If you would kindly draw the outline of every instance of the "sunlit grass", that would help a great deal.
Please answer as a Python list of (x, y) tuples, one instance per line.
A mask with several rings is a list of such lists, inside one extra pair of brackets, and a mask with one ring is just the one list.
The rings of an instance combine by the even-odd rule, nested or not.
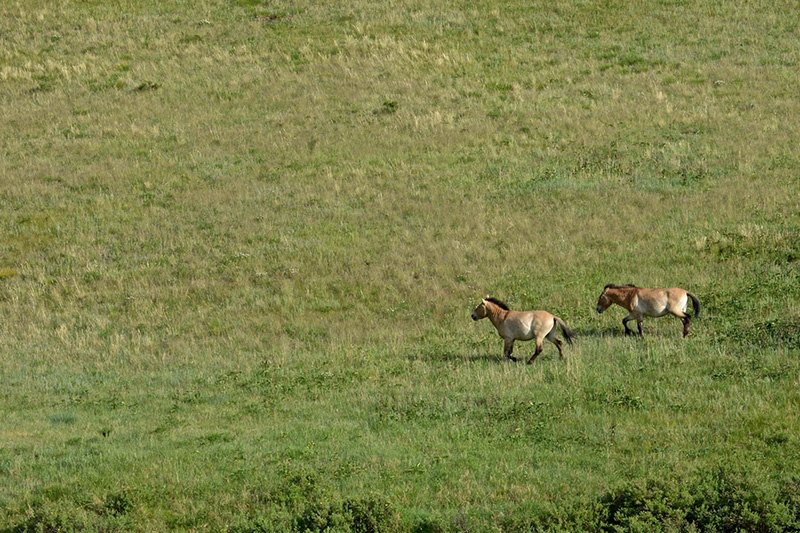
[[(367, 516), (400, 530), (574, 529), (631, 525), (603, 514), (606, 500), (627, 487), (673, 499), (673, 487), (744, 486), (757, 502), (792, 500), (790, 473), (797, 467), (798, 242), (797, 18), (789, 5), (685, 3), (522, 4), (414, 2), (337, 4), (209, 0), (201, 3), (25, 3), (0, 7), (0, 121), (0, 353), (0, 529), (255, 530), (357, 528)], [(562, 363), (549, 346), (532, 368), (502, 361), (502, 342), (489, 325), (468, 319), (473, 306), (489, 293), (520, 309), (546, 309), (562, 317), (581, 337)], [(685, 287), (701, 297), (705, 312), (685, 341), (677, 318), (646, 320), (644, 340), (623, 337), (621, 308), (597, 316), (594, 305), (605, 283)], [(778, 511), (762, 512), (777, 524), (789, 524)], [(522, 342), (516, 350), (529, 357), (534, 347)]]

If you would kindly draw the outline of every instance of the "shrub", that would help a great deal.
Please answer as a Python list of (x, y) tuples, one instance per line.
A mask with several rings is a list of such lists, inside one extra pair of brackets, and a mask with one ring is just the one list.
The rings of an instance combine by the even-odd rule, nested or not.
[(373, 533), (388, 532), (397, 530), (399, 523), (398, 515), (389, 503), (378, 497), (350, 499), (342, 501), (324, 502), (311, 505), (297, 518), (294, 530), (299, 531), (317, 532), (334, 531), (345, 531), (355, 533)]
[(398, 521), (398, 515), (389, 503), (382, 498), (374, 497), (368, 498), (345, 500), (343, 507), (345, 514), (349, 516), (353, 533), (376, 533), (382, 531), (390, 531), (397, 527)]
[(788, 482), (777, 488), (767, 483), (758, 484), (747, 473), (734, 469), (719, 467), (701, 473), (688, 483), (682, 483), (679, 479), (660, 482), (650, 481), (643, 487), (632, 483), (614, 490), (600, 498), (601, 510), (597, 528), (602, 531), (674, 531), (692, 529), (703, 531), (725, 532), (744, 531), (775, 532), (797, 530), (800, 525), (800, 482)]

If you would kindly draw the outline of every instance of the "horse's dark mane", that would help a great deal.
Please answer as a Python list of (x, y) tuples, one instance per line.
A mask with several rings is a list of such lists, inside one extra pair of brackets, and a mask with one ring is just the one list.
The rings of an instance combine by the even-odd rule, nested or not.
[(506, 310), (510, 310), (507, 304), (493, 297), (487, 297), (486, 300), (487, 301), (491, 302), (500, 307), (501, 309)]
[(636, 286), (632, 284), (620, 285), (612, 284), (608, 284), (604, 287), (604, 291), (610, 288), (614, 289), (623, 288), (636, 288)]

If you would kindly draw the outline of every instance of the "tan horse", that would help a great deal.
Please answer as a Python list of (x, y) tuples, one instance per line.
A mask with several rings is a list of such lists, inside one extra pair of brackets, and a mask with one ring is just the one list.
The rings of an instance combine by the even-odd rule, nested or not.
[(663, 316), (668, 313), (681, 318), (683, 325), (683, 337), (688, 336), (691, 316), (686, 313), (688, 298), (692, 300), (695, 317), (699, 317), (701, 308), (699, 299), (693, 294), (681, 288), (651, 289), (637, 287), (633, 285), (616, 285), (610, 284), (605, 286), (597, 304), (597, 312), (601, 313), (613, 304), (617, 304), (629, 311), (629, 315), (622, 320), (626, 335), (635, 333), (626, 326), (629, 321), (635, 319), (637, 323), (639, 335), (643, 336), (642, 322), (644, 316), (655, 317)]
[(508, 306), (495, 298), (487, 297), (472, 312), (472, 319), (476, 321), (488, 317), (504, 341), (504, 355), (513, 361), (519, 361), (512, 354), (515, 340), (525, 341), (535, 339), (536, 346), (534, 355), (527, 362), (531, 365), (543, 350), (543, 340), (546, 339), (558, 347), (559, 355), (563, 360), (562, 343), (556, 336), (556, 325), (559, 324), (567, 341), (571, 346), (574, 334), (566, 325), (561, 318), (557, 317), (546, 311), (532, 311), (522, 312), (509, 310)]

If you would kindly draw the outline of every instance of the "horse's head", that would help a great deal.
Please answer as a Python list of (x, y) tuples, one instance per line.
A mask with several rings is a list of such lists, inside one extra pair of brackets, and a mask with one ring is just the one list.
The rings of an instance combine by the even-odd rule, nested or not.
[(488, 314), (487, 303), (484, 298), (481, 303), (474, 309), (471, 315), (472, 319), (475, 321), (485, 318)]
[[(596, 307), (598, 313), (601, 313), (614, 303), (625, 306), (620, 301), (620, 297), (629, 291), (638, 289), (636, 285), (630, 284), (623, 285), (607, 284), (601, 294)], [(611, 291), (611, 295), (609, 295), (609, 288)]]
[(476, 321), (498, 312), (498, 310), (503, 311), (508, 311), (509, 309), (507, 304), (493, 297), (488, 296), (483, 299), (481, 303), (476, 307), (471, 316)]
[(599, 314), (604, 312), (607, 308), (611, 306), (613, 302), (607, 294), (608, 287), (606, 287), (601, 294), (597, 303), (596, 309)]

